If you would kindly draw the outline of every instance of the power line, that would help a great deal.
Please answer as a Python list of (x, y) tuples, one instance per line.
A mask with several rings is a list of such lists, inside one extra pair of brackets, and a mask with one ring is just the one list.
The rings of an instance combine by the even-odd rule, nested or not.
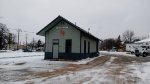
[[(33, 33), (37, 33), (35, 32), (31, 32), (20, 29), (23, 30), (21, 32)], [(18, 31), (18, 29), (11, 28), (7, 28), (9, 29)]]
[[(15, 29), (17, 28), (8, 28), (9, 30), (13, 30), (17, 32), (17, 34), (16, 34), (18, 38), (17, 41), (18, 39), (17, 45), (17, 49), (19, 49), (20, 43), (21, 45), (20, 41), (23, 42), (22, 40), (26, 40), (24, 41), (25, 43), (26, 46), (27, 44), (27, 40), (30, 38), (31, 41), (31, 37), (29, 36), (35, 37), (35, 36), (30, 35), (30, 36), (27, 35), (32, 34), (36, 35), (36, 32), (32, 32), (20, 29), (21, 28)], [(23, 39), (21, 37), (23, 36), (21, 35), (25, 36), (25, 39)], [(21, 40), (19, 39), (21, 38)], [(34, 40), (35, 40), (35, 39), (34, 38)]]
[(26, 50), (27, 48), (27, 33), (26, 35)]
[(17, 33), (18, 31), (18, 44), (17, 49), (19, 49), (19, 39), (20, 33), (22, 30), (18, 28)]

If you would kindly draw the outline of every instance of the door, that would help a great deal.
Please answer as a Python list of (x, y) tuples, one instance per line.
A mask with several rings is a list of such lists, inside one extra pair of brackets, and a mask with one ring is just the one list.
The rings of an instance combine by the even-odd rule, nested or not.
[(58, 58), (58, 44), (54, 44), (53, 47), (53, 58)]
[(65, 50), (66, 53), (71, 53), (72, 51), (72, 40), (71, 39), (67, 39), (66, 41)]
[(58, 39), (54, 39), (53, 42), (53, 58), (58, 58), (59, 48), (59, 40)]

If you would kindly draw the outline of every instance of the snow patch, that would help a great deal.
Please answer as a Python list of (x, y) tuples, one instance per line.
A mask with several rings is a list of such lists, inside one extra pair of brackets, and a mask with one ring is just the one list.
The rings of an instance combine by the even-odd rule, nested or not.
[(99, 51), (101, 55), (106, 55), (119, 56), (136, 56), (134, 55), (128, 54), (125, 52), (115, 52), (103, 51)]

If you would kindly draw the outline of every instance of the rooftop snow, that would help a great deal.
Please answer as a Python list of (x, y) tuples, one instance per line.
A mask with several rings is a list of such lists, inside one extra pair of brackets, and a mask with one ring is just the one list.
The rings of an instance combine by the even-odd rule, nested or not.
[(141, 43), (146, 42), (150, 42), (150, 38), (147, 38), (149, 39), (145, 39), (140, 41), (134, 42), (137, 43)]

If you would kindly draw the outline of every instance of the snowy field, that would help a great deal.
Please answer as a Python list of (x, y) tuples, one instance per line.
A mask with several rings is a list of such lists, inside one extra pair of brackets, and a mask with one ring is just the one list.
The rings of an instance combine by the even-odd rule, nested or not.
[(116, 52), (104, 51), (100, 51), (100, 54), (105, 55), (118, 56), (136, 56), (132, 54), (127, 54), (127, 52)]
[(3, 84), (150, 84), (150, 58), (148, 57), (144, 58), (142, 57), (138, 57), (138, 58), (133, 55), (129, 55), (124, 52), (113, 52), (101, 51), (102, 56), (97, 57), (93, 58), (89, 58), (78, 61), (57, 61), (43, 60), (44, 56), (44, 52), (28, 52), (30, 53), (19, 51), (9, 51), (7, 52), (1, 52), (0, 55), (0, 83)]
[(22, 52), (22, 50), (16, 51), (12, 51), (8, 50), (5, 52), (0, 52), (0, 59), (9, 58), (14, 58), (25, 57), (38, 56), (43, 56), (45, 54), (42, 52)]

